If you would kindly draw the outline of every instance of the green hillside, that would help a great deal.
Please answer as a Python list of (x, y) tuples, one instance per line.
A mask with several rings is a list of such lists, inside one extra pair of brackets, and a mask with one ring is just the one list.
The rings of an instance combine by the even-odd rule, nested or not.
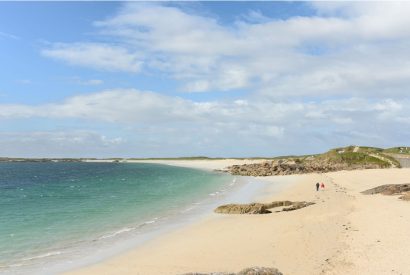
[(319, 164), (341, 165), (345, 165), (349, 167), (359, 166), (368, 167), (378, 167), (382, 168), (395, 167), (400, 167), (400, 163), (394, 158), (386, 154), (384, 149), (375, 147), (357, 146), (346, 146), (348, 147), (343, 147), (332, 149), (325, 153), (316, 155), (299, 157), (294, 159), (303, 163), (308, 162), (316, 162)]
[(384, 154), (385, 153), (397, 154), (410, 155), (410, 147), (403, 146), (401, 147), (394, 147), (386, 149), (383, 150)]

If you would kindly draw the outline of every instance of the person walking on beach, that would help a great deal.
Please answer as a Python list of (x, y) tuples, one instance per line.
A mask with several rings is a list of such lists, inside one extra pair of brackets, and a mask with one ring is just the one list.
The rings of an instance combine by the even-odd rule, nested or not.
[(325, 188), (325, 187), (324, 183), (322, 182), (320, 186), (322, 190), (323, 189)]
[(316, 184), (316, 191), (320, 190), (319, 189), (319, 187), (320, 185), (318, 181)]

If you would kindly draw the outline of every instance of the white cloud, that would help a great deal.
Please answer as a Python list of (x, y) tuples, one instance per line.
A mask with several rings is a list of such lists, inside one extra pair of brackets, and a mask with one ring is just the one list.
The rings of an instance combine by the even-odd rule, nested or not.
[(92, 157), (103, 154), (110, 155), (116, 150), (121, 147), (125, 140), (120, 137), (109, 138), (92, 131), (78, 130), (73, 130), (69, 131), (35, 131), (13, 132), (0, 132), (0, 156), (19, 157), (83, 157), (85, 156)]
[(87, 86), (98, 86), (104, 84), (104, 81), (101, 79), (85, 79), (81, 77), (77, 76), (71, 76), (73, 77), (69, 77), (65, 78), (65, 80), (71, 83)]
[(72, 65), (79, 65), (109, 71), (113, 71), (136, 72), (140, 71), (141, 62), (138, 55), (127, 50), (121, 47), (103, 44), (91, 43), (79, 43), (69, 44), (57, 43), (52, 48), (43, 50), (42, 54), (49, 57), (65, 61)]
[[(57, 133), (46, 138), (52, 142), (61, 141), (62, 145), (68, 137), (70, 146), (79, 145), (92, 137), (98, 139), (98, 147), (123, 145), (129, 154), (149, 156), (172, 155), (188, 154), (229, 155), (236, 156), (265, 154), (296, 153), (300, 150), (305, 153), (321, 150), (322, 146), (331, 147), (356, 143), (384, 146), (391, 143), (404, 143), (409, 134), (393, 135), (407, 126), (410, 115), (410, 100), (350, 98), (306, 102), (296, 101), (280, 101), (267, 98), (247, 98), (230, 101), (216, 101), (196, 102), (176, 97), (165, 96), (154, 93), (130, 89), (128, 90), (111, 90), (90, 94), (71, 97), (62, 102), (35, 106), (25, 105), (0, 105), (0, 120), (11, 120), (41, 118), (62, 121), (69, 119), (80, 120), (87, 125), (104, 124), (103, 130), (116, 126), (120, 137), (108, 138), (102, 133), (98, 137), (79, 135), (75, 138)], [(121, 137), (125, 133), (132, 138), (127, 140)], [(33, 135), (23, 135), (29, 137)]]
[[(154, 73), (174, 79), (183, 91), (194, 92), (244, 90), (244, 96), (227, 96), (222, 99), (196, 101), (133, 89), (116, 89), (69, 97), (65, 101), (34, 106), (18, 104), (0, 105), (0, 120), (24, 120), (34, 118), (63, 121), (80, 121), (85, 124), (101, 123), (106, 127), (119, 127), (119, 133), (127, 133), (130, 139), (97, 133), (98, 146), (123, 146), (134, 155), (169, 156), (202, 154), (231, 156), (312, 153), (331, 147), (358, 143), (379, 146), (389, 146), (408, 142), (410, 134), (403, 130), (410, 124), (410, 102), (407, 97), (410, 80), (410, 31), (407, 27), (410, 22), (410, 3), (340, 2), (315, 2), (311, 4), (318, 14), (310, 17), (293, 17), (283, 20), (269, 18), (261, 11), (253, 11), (237, 17), (241, 20), (228, 25), (213, 18), (168, 5), (138, 2), (124, 4), (121, 10), (108, 19), (95, 22), (97, 40), (110, 42), (76, 41), (72, 43), (57, 43), (43, 50), (43, 55), (72, 64), (100, 70), (133, 73)], [(80, 80), (86, 85), (99, 85), (99, 80)]]
[(179, 98), (175, 98), (164, 96), (151, 92), (143, 92), (131, 89), (127, 90), (117, 90), (110, 90), (87, 95), (73, 96), (58, 104), (56, 103), (36, 106), (20, 105), (1, 105), (0, 114), (0, 118), (28, 118), (33, 117), (56, 118), (79, 118), (87, 120), (95, 120), (109, 122), (129, 123), (138, 122), (166, 122), (171, 119), (180, 118), (185, 118), (189, 102)]
[(90, 86), (100, 85), (104, 83), (104, 81), (99, 79), (91, 79), (87, 80), (81, 81), (79, 83), (82, 85), (92, 85)]
[[(323, 96), (342, 95), (367, 96), (371, 95), (382, 96), (404, 95), (410, 83), (410, 66), (404, 57), (410, 55), (410, 30), (406, 27), (410, 22), (410, 4), (405, 2), (395, 3), (388, 2), (344, 3), (315, 2), (311, 5), (318, 11), (318, 16), (306, 17), (291, 17), (285, 20), (268, 18), (258, 11), (252, 11), (244, 17), (245, 21), (239, 21), (229, 26), (223, 25), (213, 18), (196, 14), (174, 7), (150, 3), (126, 3), (119, 12), (110, 18), (94, 23), (101, 35), (108, 36), (116, 41), (115, 45), (108, 43), (89, 43), (57, 44), (52, 48), (42, 51), (45, 55), (66, 61), (71, 64), (112, 71), (116, 70), (136, 73), (146, 69), (158, 70), (179, 81), (183, 90), (195, 92), (214, 91), (225, 91), (239, 89), (251, 89), (272, 96)], [(249, 17), (258, 20), (248, 20)]]
[(18, 40), (21, 38), (17, 36), (12, 34), (0, 31), (0, 38), (5, 38), (9, 39)]

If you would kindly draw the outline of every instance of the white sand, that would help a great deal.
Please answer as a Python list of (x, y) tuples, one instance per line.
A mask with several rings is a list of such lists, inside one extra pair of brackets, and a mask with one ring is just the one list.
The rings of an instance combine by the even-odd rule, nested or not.
[(142, 163), (150, 163), (163, 164), (175, 166), (187, 167), (191, 168), (211, 170), (220, 169), (233, 165), (238, 165), (254, 163), (259, 163), (267, 160), (261, 159), (217, 159), (213, 160), (201, 159), (196, 160), (129, 160), (125, 162)]
[[(293, 184), (278, 194), (270, 194), (268, 189), (264, 200), (269, 201), (283, 199), (313, 201), (315, 205), (292, 212), (285, 212), (262, 215), (222, 215), (210, 213), (209, 217), (195, 224), (161, 236), (137, 248), (97, 264), (71, 272), (70, 274), (180, 274), (185, 272), (238, 271), (245, 267), (256, 266), (276, 267), (285, 274), (410, 274), (410, 265), (408, 261), (410, 254), (410, 202), (404, 202), (395, 197), (376, 195), (367, 196), (360, 194), (361, 191), (384, 184), (410, 182), (410, 169), (386, 169), (380, 170), (345, 171), (332, 173), (262, 178), (271, 182), (285, 181)], [(170, 164), (208, 169), (217, 169), (238, 162), (234, 160), (188, 161), (166, 162)], [(326, 190), (316, 192), (314, 185), (317, 181), (326, 183)]]

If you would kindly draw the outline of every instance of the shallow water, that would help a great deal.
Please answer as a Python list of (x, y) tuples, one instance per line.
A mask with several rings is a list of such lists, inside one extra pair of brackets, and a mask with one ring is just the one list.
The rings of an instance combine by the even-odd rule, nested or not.
[(232, 180), (230, 176), (193, 169), (154, 164), (126, 163), (61, 163), (0, 163), (0, 271), (9, 271), (16, 268), (47, 263), (52, 259), (67, 259), (68, 255), (78, 254), (86, 247), (95, 247), (127, 234), (136, 234), (155, 230), (155, 225), (164, 224), (173, 217), (189, 212), (206, 199), (217, 196), (232, 187)]

